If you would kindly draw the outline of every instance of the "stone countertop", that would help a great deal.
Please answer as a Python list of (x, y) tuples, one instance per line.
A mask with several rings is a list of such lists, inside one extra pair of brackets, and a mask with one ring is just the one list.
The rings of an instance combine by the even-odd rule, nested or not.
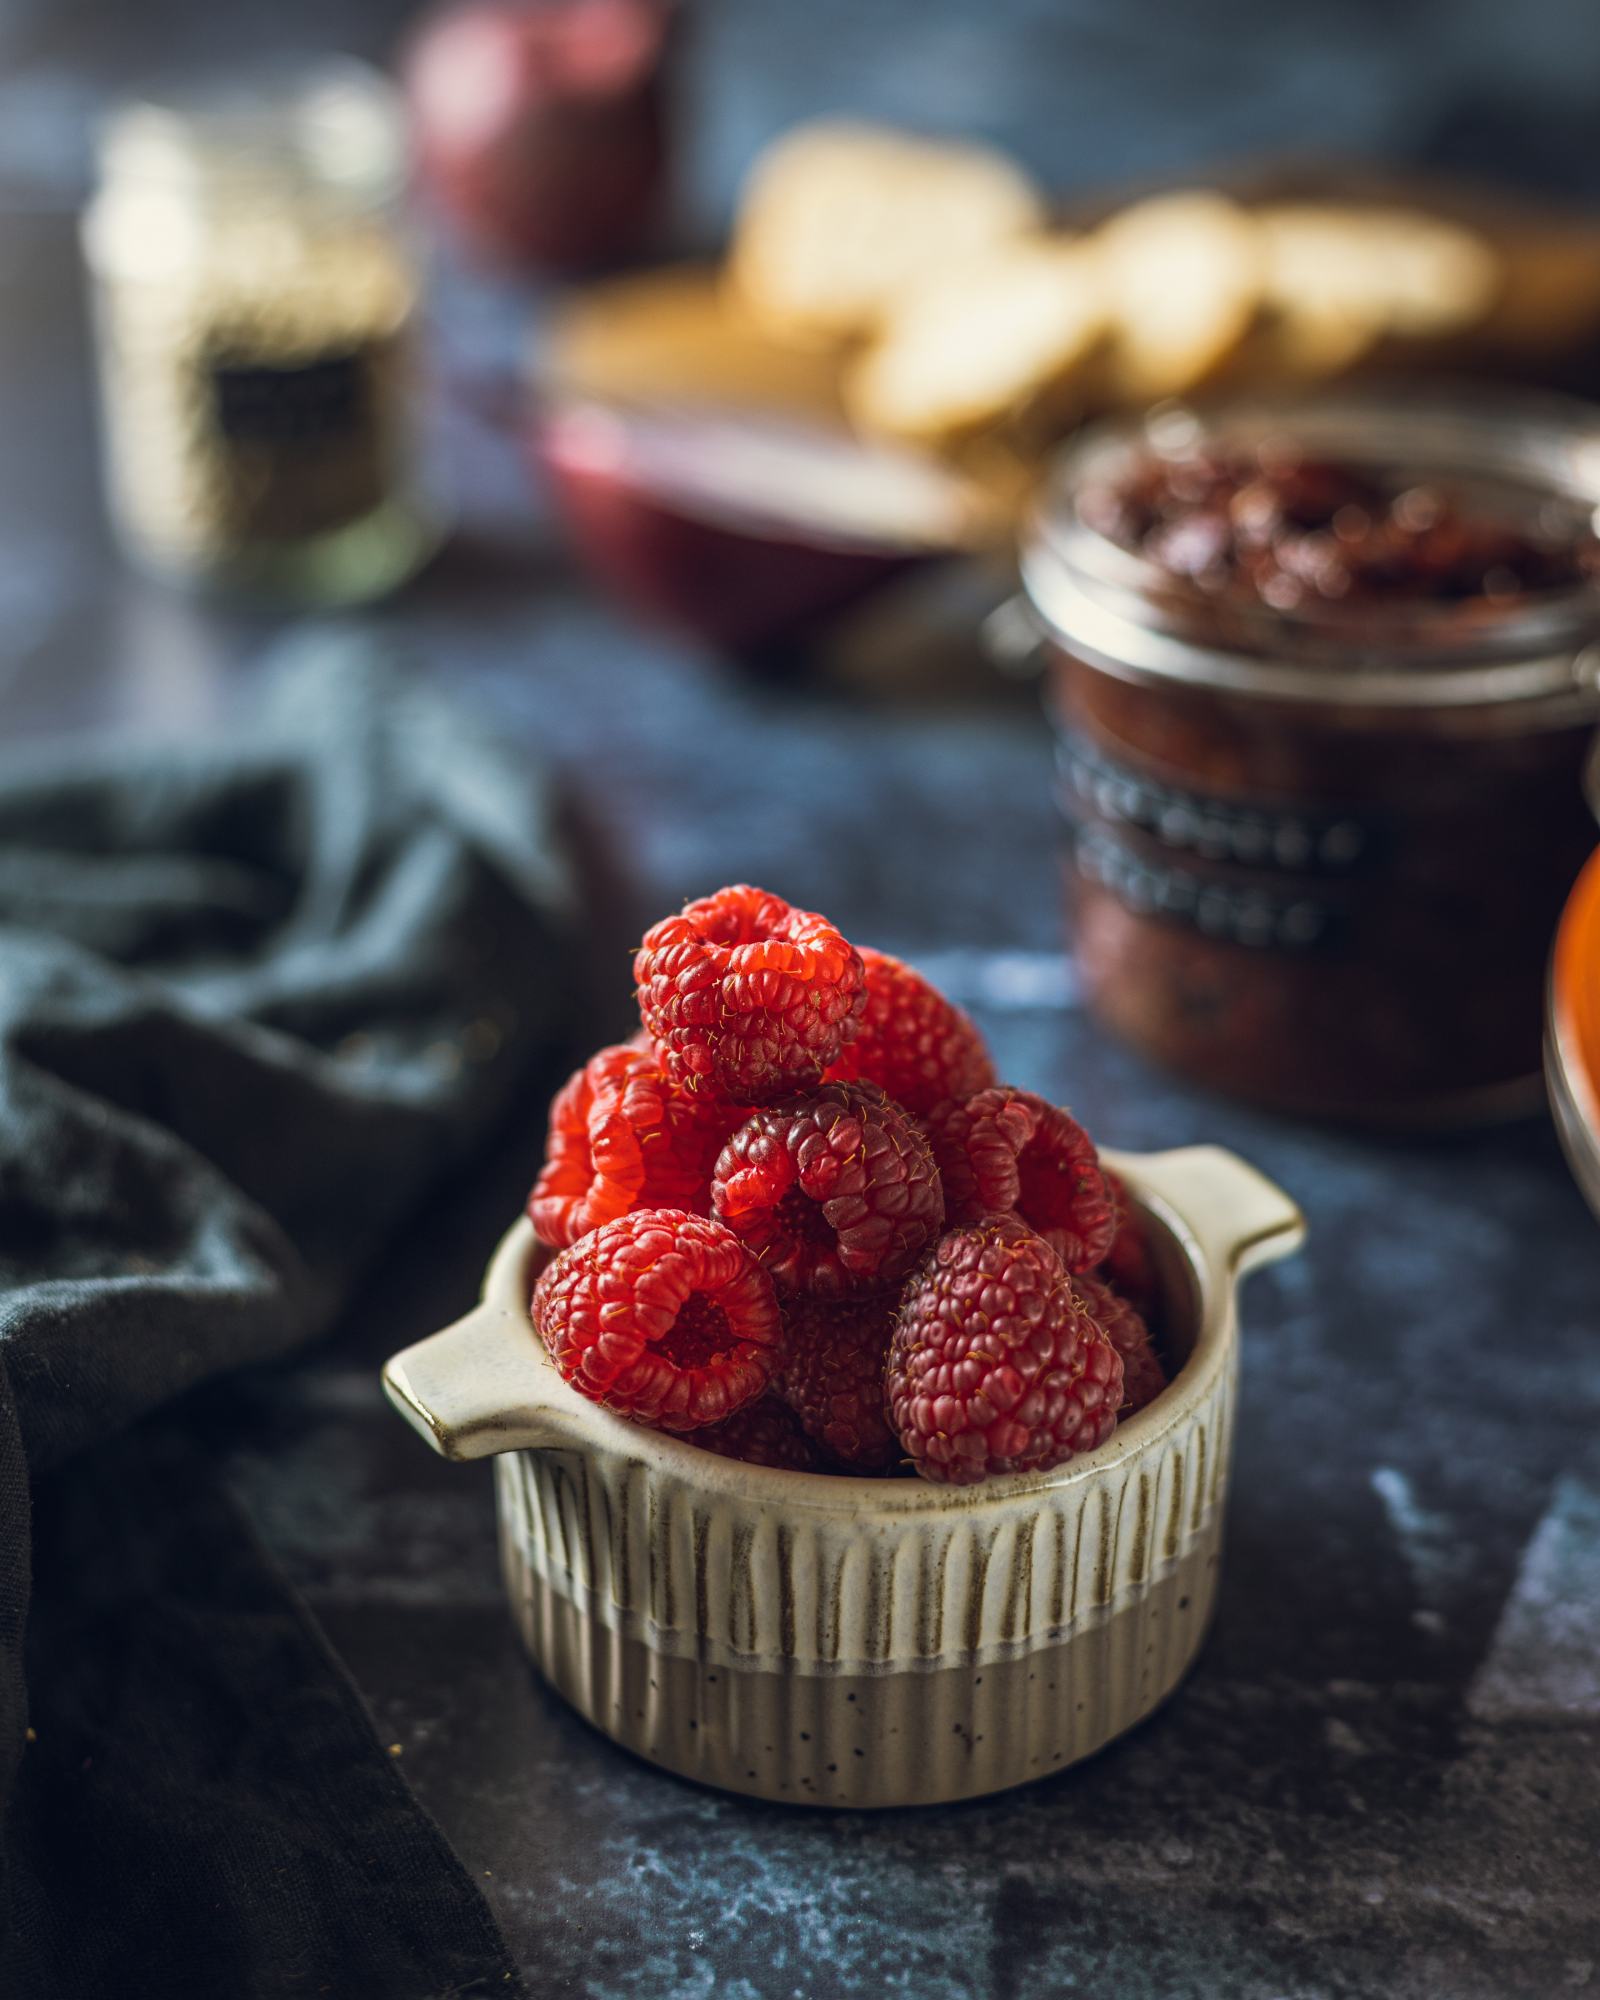
[(956, 1808), (858, 1817), (769, 1807), (704, 1791), (636, 1762), (588, 1729), (536, 1680), (511, 1637), (495, 1569), (488, 1472), (437, 1462), (373, 1403), (371, 1370), (390, 1348), (453, 1316), (528, 1176), (529, 1137), (519, 1132), (443, 1216), (426, 1260), (406, 1259), (375, 1290), (345, 1342), (266, 1391), (238, 1473), (263, 1529), (315, 1606), (404, 1755), (407, 1773), (477, 1873), (541, 1991), (601, 1996), (1044, 1996), (1074, 1991), (1255, 2000), (1547, 1996), (1589, 1983), (1600, 1946), (1594, 1891), (1600, 1842), (1600, 1364), (1592, 1334), (1600, 1239), (1543, 1128), (1452, 1144), (1371, 1146), (1255, 1117), (1160, 1083), (1085, 1022), (1058, 961), (1040, 952), (923, 960), (974, 1003), (1004, 1069), (1070, 1098), (1096, 1130), (1135, 1148), (1219, 1138), (1254, 1158), (1302, 1200), (1313, 1222), (1306, 1254), (1248, 1284), (1243, 1401), (1220, 1612), (1196, 1671), (1164, 1711), (1086, 1766), (1013, 1795)]
[[(1048, 742), (1031, 695), (954, 660), (931, 683), (751, 682), (627, 626), (567, 575), (504, 441), (458, 408), (442, 439), (465, 499), (462, 542), (378, 622), (463, 698), (565, 773), (592, 866), (621, 1022), (625, 937), (687, 894), (737, 876), (766, 882), (926, 967), (979, 1016), (1004, 1071), (1069, 1102), (1106, 1142), (1132, 1149), (1217, 1139), (1253, 1158), (1302, 1202), (1313, 1230), (1304, 1256), (1251, 1281), (1227, 1566), (1216, 1629), (1188, 1683), (1158, 1716), (1086, 1766), (1012, 1796), (952, 1809), (855, 1817), (764, 1807), (675, 1781), (613, 1749), (546, 1692), (518, 1653), (498, 1591), (489, 1472), (434, 1461), (381, 1405), (374, 1372), (384, 1354), (457, 1315), (532, 1173), (543, 1107), (523, 1106), (500, 1149), (379, 1277), (341, 1341), (244, 1395), (236, 1473), (266, 1536), (341, 1648), (415, 1785), (484, 1886), (538, 1994), (1033, 2000), (1064, 1992), (1194, 2000), (1499, 2000), (1600, 1986), (1600, 1239), (1544, 1124), (1446, 1143), (1371, 1142), (1265, 1118), (1172, 1084), (1108, 1041), (1081, 1011), (1059, 929)], [(828, 102), (994, 132), (1073, 185), (1301, 139), (1502, 162), (1532, 181), (1594, 187), (1589, 103), (1534, 67), (1529, 10), (1453, 9), (1447, 48), (1423, 15), (1358, 4), (1320, 51), (1287, 10), (1158, 8), (1034, 7), (857, 10), (828, 1), (797, 16), (774, 4), (701, 8), (693, 196), (713, 218), (753, 145), (785, 119)], [(208, 730), (225, 717), (276, 620), (195, 606), (121, 570), (100, 528), (81, 303), (69, 211), (82, 186), (84, 115), (142, 59), (234, 56), (288, 41), (388, 48), (404, 10), (363, 0), (296, 0), (229, 18), (190, 0), (137, 9), (0, 0), (0, 710), (9, 736), (92, 724)], [(511, 353), (507, 300), (461, 287), (441, 313), (446, 359)], [(1568, 74), (1594, 75), (1598, 18), (1548, 2), (1530, 13), (1570, 36)], [(1414, 39), (1440, 57), (1418, 83)]]

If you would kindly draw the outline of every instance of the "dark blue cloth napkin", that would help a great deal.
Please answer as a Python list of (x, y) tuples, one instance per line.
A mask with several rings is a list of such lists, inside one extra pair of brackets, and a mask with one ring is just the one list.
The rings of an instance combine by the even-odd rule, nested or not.
[(486, 1905), (377, 1743), (359, 1697), (217, 1478), (185, 1390), (322, 1335), (395, 1228), (476, 1149), (533, 1065), (560, 1042), (576, 1002), (566, 977), (568, 875), (545, 792), (526, 770), (387, 662), (359, 632), (330, 629), (296, 641), (248, 721), (215, 748), (103, 747), (0, 764), (0, 1801), (0, 1990), (12, 2000), (325, 1994), (380, 2000), (519, 1990)]

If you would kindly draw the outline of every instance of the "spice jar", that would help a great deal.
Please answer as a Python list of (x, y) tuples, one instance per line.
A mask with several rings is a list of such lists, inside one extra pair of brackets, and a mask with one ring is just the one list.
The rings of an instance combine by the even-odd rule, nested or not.
[(1543, 974), (1560, 908), (1594, 840), (1580, 779), (1600, 703), (1595, 672), (1600, 616), (1593, 510), (1600, 483), (1600, 421), (1574, 405), (1463, 394), (1446, 401), (1378, 394), (1293, 408), (1231, 406), (1203, 417), (1169, 407), (1137, 425), (1098, 430), (1067, 451), (1040, 505), (1022, 564), (1030, 605), (1046, 632), (1068, 838), (1067, 890), (1078, 961), (1089, 1002), (1112, 1027), (1157, 1059), (1211, 1086), (1286, 1110), (1396, 1126), (1468, 1121), (1530, 1110), (1540, 1101)]
[(102, 135), (100, 189), (84, 221), (84, 246), (94, 282), (110, 511), (132, 557), (165, 574), (329, 603), (378, 595), (408, 575), (434, 546), (439, 525), (419, 494), (411, 355), (418, 289), (398, 218), (405, 177), (403, 125), (393, 92), (376, 73), (342, 60), (241, 87), (127, 104), (111, 116)]

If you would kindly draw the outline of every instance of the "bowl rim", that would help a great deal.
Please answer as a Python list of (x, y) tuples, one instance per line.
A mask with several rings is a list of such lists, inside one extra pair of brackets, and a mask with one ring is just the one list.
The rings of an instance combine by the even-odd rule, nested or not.
[[(530, 435), (536, 460), (545, 471), (563, 479), (599, 475), (617, 479), (634, 498), (664, 514), (742, 541), (893, 566), (910, 560), (955, 556), (969, 549), (980, 514), (978, 493), (972, 484), (929, 455), (899, 444), (864, 441), (842, 424), (830, 425), (810, 417), (760, 414), (733, 401), (694, 397), (654, 399), (556, 389), (545, 391), (535, 409)], [(704, 424), (759, 429), (774, 438), (820, 441), (825, 447), (904, 466), (911, 475), (944, 492), (951, 517), (946, 532), (877, 530), (825, 521), (799, 507), (788, 513), (741, 503), (737, 495), (650, 478), (636, 462), (603, 463), (585, 455), (610, 427), (619, 446), (627, 431), (653, 423), (688, 425), (698, 418)]]
[(524, 1217), (505, 1235), (490, 1261), (484, 1280), (484, 1302), (513, 1311), (534, 1345), (558, 1427), (571, 1436), (552, 1441), (554, 1448), (602, 1449), (719, 1497), (740, 1499), (754, 1506), (861, 1520), (866, 1517), (924, 1518), (1008, 1511), (1099, 1479), (1135, 1456), (1153, 1453), (1208, 1400), (1237, 1347), (1237, 1271), (1208, 1249), (1178, 1205), (1143, 1184), (1137, 1156), (1107, 1154), (1142, 1214), (1170, 1239), (1189, 1277), (1198, 1321), (1190, 1354), (1166, 1390), (1144, 1409), (1119, 1424), (1105, 1444), (1047, 1471), (1011, 1474), (960, 1487), (916, 1478), (886, 1479), (753, 1465), (706, 1451), (680, 1436), (633, 1423), (584, 1397), (561, 1377), (527, 1316), (532, 1262), (542, 1249)]

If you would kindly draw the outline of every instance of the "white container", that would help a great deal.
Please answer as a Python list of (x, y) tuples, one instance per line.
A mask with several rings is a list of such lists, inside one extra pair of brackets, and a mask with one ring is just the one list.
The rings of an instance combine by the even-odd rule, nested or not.
[(1218, 1576), (1238, 1379), (1237, 1282), (1245, 1271), (1297, 1248), (1304, 1226), (1292, 1201), (1232, 1154), (1206, 1147), (1141, 1158), (1109, 1155), (1149, 1224), (1180, 1367), (1171, 1386), (1100, 1448), (1055, 1470), (964, 1487), (791, 1472), (735, 1462), (618, 1418), (577, 1394), (559, 1377), (526, 1313), (540, 1251), (525, 1221), (502, 1241), (475, 1312), (389, 1361), (384, 1384), (397, 1409), (445, 1456), (467, 1460), (495, 1454), (504, 1576), (518, 1628), (539, 1669), (589, 1721), (629, 1749), (684, 1776), (769, 1799), (834, 1807), (927, 1804), (985, 1794), (1039, 1777), (1089, 1755), (1145, 1717), (1172, 1692), (1194, 1659), (1211, 1617)]

